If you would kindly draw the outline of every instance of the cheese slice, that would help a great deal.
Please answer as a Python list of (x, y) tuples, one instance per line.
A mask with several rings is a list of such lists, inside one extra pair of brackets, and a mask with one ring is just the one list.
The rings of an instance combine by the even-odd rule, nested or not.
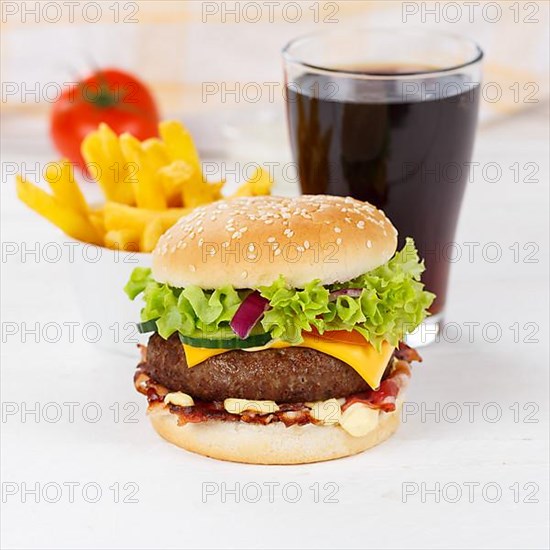
[[(383, 342), (381, 351), (377, 352), (370, 343), (360, 344), (344, 343), (306, 335), (298, 347), (311, 348), (336, 358), (348, 364), (374, 389), (378, 388), (383, 374), (394, 349), (389, 343)], [(188, 367), (193, 367), (211, 357), (230, 351), (226, 349), (219, 349), (197, 348), (182, 343)], [(271, 348), (284, 348), (289, 347), (293, 345), (279, 340), (262, 347), (256, 348), (252, 351), (259, 351)]]

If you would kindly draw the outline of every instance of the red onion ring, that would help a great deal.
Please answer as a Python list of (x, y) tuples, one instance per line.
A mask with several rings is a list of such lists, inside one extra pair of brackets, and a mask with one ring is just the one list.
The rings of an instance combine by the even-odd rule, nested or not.
[(329, 301), (334, 301), (340, 296), (360, 297), (363, 289), (357, 288), (348, 288), (346, 289), (342, 289), (329, 293)]
[(232, 319), (230, 325), (233, 331), (242, 339), (247, 338), (255, 325), (261, 318), (269, 305), (269, 302), (266, 298), (262, 297), (258, 291), (255, 291), (248, 295), (239, 307)]

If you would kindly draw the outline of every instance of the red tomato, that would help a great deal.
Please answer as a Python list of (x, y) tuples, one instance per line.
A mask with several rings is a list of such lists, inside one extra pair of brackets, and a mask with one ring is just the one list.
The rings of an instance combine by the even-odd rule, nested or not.
[(67, 88), (53, 106), (50, 123), (50, 133), (55, 146), (62, 155), (79, 164), (84, 165), (80, 152), (81, 142), (87, 134), (96, 129), (100, 122), (105, 122), (118, 134), (129, 132), (140, 140), (156, 136), (159, 119), (156, 104), (148, 88), (133, 75), (114, 69), (107, 69), (94, 72), (91, 76), (80, 82)]

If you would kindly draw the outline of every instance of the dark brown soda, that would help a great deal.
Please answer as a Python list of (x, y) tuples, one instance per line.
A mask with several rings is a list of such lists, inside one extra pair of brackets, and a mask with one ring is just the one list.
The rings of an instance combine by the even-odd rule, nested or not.
[(444, 307), (452, 244), (468, 173), (476, 128), (480, 86), (466, 82), (456, 75), (443, 81), (431, 77), (424, 67), (387, 67), (365, 67), (363, 72), (372, 75), (413, 75), (410, 79), (366, 81), (343, 75), (329, 75), (307, 74), (287, 87), (287, 105), (291, 143), (303, 193), (349, 196), (372, 203), (383, 210), (398, 229), (401, 247), (406, 236), (412, 236), (427, 266), (423, 278), (427, 289), (438, 295), (430, 311), (435, 314)]

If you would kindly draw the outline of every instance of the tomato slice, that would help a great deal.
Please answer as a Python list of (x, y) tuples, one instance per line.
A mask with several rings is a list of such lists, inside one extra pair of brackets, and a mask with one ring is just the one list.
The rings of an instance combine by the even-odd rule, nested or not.
[(322, 339), (330, 340), (336, 342), (357, 345), (370, 345), (368, 341), (359, 333), (353, 330), (348, 332), (343, 330), (337, 331), (327, 331), (320, 335), (316, 329), (313, 329), (311, 333), (314, 337)]

